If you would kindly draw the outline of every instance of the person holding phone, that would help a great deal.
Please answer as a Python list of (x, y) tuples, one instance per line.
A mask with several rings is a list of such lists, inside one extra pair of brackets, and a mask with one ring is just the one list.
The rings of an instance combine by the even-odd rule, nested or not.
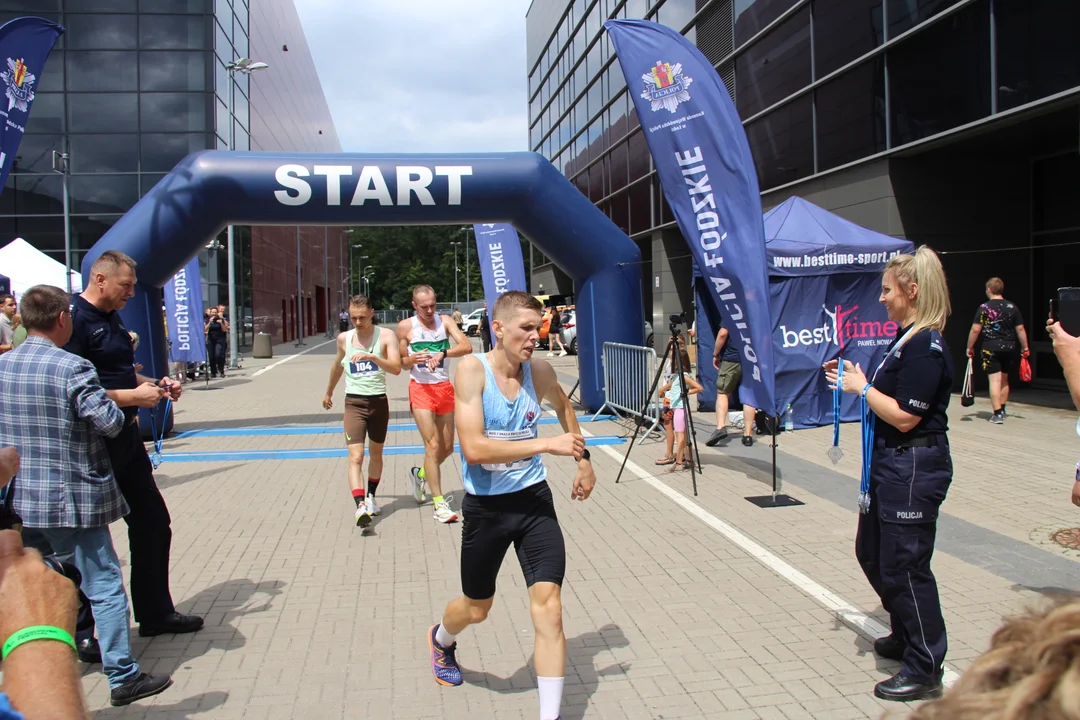
[(902, 663), (898, 674), (875, 685), (874, 696), (890, 701), (912, 701), (940, 696), (947, 639), (936, 580), (931, 568), (939, 510), (951, 483), (953, 472), (948, 436), (948, 407), (954, 374), (951, 356), (942, 336), (951, 305), (944, 271), (936, 254), (924, 245), (913, 255), (901, 255), (889, 260), (882, 281), (881, 301), (900, 330), (877, 368), (867, 377), (861, 367), (845, 360), (842, 376), (838, 372), (838, 360), (829, 361), (824, 368), (829, 385), (861, 396), (872, 415), (874, 444), (868, 463), (869, 487), (860, 495), (856, 555), (867, 578), (891, 619), (891, 634), (873, 642), (876, 655)]
[[(1047, 323), (1047, 331), (1053, 343), (1054, 352), (1062, 368), (1065, 379), (1075, 406), (1080, 412), (1080, 338), (1069, 333), (1062, 325), (1052, 304), (1050, 316)], [(1073, 504), (1080, 507), (1080, 461), (1077, 462), (1075, 481), (1072, 489), (1071, 498)], [(1080, 418), (1078, 418), (1076, 429), (1080, 436)]]

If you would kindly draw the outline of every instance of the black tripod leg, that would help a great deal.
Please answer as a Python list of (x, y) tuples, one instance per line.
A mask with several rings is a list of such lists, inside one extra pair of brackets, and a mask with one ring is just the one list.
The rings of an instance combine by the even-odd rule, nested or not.
[[(675, 346), (675, 337), (673, 336), (665, 353), (655, 373), (651, 387), (644, 401), (644, 405), (639, 415), (640, 418), (645, 418), (652, 398), (659, 384), (659, 381), (663, 373), (663, 360), (667, 360), (668, 352), (674, 352)], [(636, 440), (641, 425), (638, 425), (635, 429), (630, 443), (624, 456), (623, 461), (616, 479), (616, 485), (620, 482), (622, 474)]]

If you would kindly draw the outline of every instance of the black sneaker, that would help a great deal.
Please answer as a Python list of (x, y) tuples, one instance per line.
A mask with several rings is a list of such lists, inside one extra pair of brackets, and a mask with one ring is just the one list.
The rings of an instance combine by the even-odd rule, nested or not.
[(714, 447), (722, 440), (728, 437), (728, 430), (725, 428), (719, 428), (713, 432), (706, 442), (707, 447)]
[(155, 676), (145, 673), (140, 673), (137, 677), (111, 690), (111, 697), (110, 701), (112, 706), (124, 706), (134, 702), (160, 693), (169, 687), (173, 682), (171, 677), (165, 675)]
[(754, 443), (754, 437), (749, 435), (744, 435), (742, 439), (742, 444), (746, 447), (752, 447)]

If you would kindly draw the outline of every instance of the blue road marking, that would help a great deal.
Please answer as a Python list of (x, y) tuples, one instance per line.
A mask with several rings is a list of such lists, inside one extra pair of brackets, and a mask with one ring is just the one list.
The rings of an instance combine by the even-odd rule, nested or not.
[[(316, 448), (314, 449), (270, 450), (253, 450), (163, 453), (161, 458), (163, 462), (221, 462), (244, 461), (313, 459), (348, 457), (348, 448)], [(384, 455), (423, 455), (424, 445), (384, 446)], [(597, 436), (586, 438), (586, 446), (615, 445), (625, 444), (625, 438), (614, 436)], [(454, 453), (460, 452), (460, 446), (455, 444)]]
[[(309, 435), (334, 434), (341, 434), (343, 430), (340, 421), (333, 424), (303, 425), (292, 425), (273, 427), (256, 427), (222, 428), (184, 431), (175, 435), (172, 439), (180, 439), (196, 437), (260, 436)], [(417, 429), (416, 423), (397, 423), (388, 425), (388, 431), (408, 431)], [(558, 424), (558, 419), (553, 417), (543, 417), (538, 420), (538, 425)], [(616, 415), (601, 415), (596, 418), (597, 422), (617, 419)], [(579, 423), (592, 421), (592, 415), (578, 415)]]

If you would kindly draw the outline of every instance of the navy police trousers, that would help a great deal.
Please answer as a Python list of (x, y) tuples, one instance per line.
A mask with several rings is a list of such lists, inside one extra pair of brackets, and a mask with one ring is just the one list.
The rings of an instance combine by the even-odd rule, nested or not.
[(867, 578), (890, 615), (892, 634), (905, 644), (901, 670), (915, 681), (935, 681), (940, 678), (947, 648), (946, 632), (935, 578), (931, 569), (939, 508), (947, 493), (952, 477), (952, 461), (947, 441), (942, 435), (937, 446), (887, 448), (879, 441), (871, 460), (871, 505), (868, 513), (860, 514), (856, 542), (856, 556)]

